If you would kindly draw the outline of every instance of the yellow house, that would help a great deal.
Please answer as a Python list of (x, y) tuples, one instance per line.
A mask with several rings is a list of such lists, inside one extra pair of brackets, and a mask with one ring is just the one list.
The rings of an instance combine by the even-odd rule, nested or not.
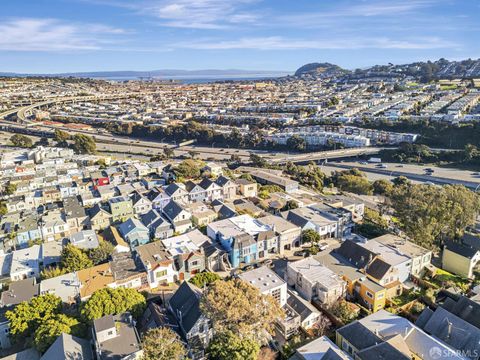
[(239, 186), (239, 193), (245, 197), (256, 197), (257, 195), (257, 183), (244, 179), (238, 179), (234, 182)]
[(369, 279), (367, 276), (365, 276), (352, 280), (344, 278), (347, 283), (347, 290), (348, 294), (356, 299), (360, 304), (368, 309), (373, 312), (383, 309), (385, 307), (387, 294), (387, 290), (382, 286)]
[(469, 278), (473, 278), (473, 271), (475, 267), (480, 261), (480, 250), (468, 245), (457, 242), (450, 241), (445, 244), (442, 253), (442, 268), (447, 271), (457, 275)]
[(347, 294), (347, 299), (357, 301), (359, 304), (373, 312), (383, 309), (385, 306), (387, 294), (387, 289), (373, 281), (365, 274), (334, 252), (326, 252), (316, 258), (321, 263), (329, 268), (343, 279), (347, 284), (346, 288)]

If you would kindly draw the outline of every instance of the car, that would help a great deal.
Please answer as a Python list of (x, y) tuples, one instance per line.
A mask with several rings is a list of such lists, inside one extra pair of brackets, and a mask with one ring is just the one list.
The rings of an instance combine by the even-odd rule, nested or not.
[(319, 250), (322, 251), (326, 250), (328, 247), (329, 246), (328, 243), (324, 242), (320, 243), (319, 244)]
[(360, 161), (360, 164), (363, 165), (367, 165), (370, 164), (366, 161)]
[(302, 250), (298, 251), (295, 251), (293, 255), (295, 256), (306, 257), (307, 257), (311, 254), (306, 250)]
[(405, 166), (403, 165), (398, 165), (395, 167), (399, 168), (403, 168)]
[(378, 163), (377, 168), (382, 168), (383, 169), (387, 168), (387, 165), (383, 164), (379, 164)]
[(434, 171), (434, 169), (430, 168), (426, 168), (425, 171), (428, 172), (433, 173)]

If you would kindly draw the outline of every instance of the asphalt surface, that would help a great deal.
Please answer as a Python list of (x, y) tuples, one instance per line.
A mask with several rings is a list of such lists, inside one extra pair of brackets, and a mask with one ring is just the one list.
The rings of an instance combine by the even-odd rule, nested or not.
[[(368, 174), (369, 178), (377, 177), (382, 178), (379, 176), (390, 178), (394, 178), (400, 176), (404, 176), (412, 180), (420, 182), (430, 182), (438, 184), (461, 184), (473, 189), (480, 189), (480, 173), (472, 171), (453, 168), (440, 167), (431, 165), (398, 164), (392, 163), (383, 163), (387, 168), (381, 168), (376, 164), (362, 164), (357, 161), (355, 162), (349, 161), (328, 162), (328, 168), (338, 169), (356, 168)], [(429, 176), (425, 169), (432, 169), (433, 173)]]

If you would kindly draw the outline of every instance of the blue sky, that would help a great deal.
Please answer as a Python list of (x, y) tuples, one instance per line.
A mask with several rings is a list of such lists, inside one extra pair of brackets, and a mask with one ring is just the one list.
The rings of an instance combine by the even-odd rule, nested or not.
[(217, 69), (294, 70), (305, 63), (329, 61), (350, 69), (377, 64), (400, 63), (444, 57), (448, 59), (480, 58), (480, 1), (476, 0), (49, 0), (5, 0), (0, 2), (0, 71), (27, 72), (51, 72), (121, 70), (186, 69)]

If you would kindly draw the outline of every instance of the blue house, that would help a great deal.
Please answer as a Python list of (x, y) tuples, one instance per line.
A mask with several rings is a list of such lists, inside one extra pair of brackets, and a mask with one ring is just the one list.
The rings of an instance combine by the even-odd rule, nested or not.
[(144, 225), (137, 219), (133, 218), (129, 218), (129, 219), (118, 226), (118, 229), (123, 238), (129, 243), (132, 249), (139, 245), (143, 245), (148, 243), (150, 239), (150, 232), (148, 228)]
[(40, 240), (42, 237), (36, 218), (33, 214), (29, 214), (21, 219), (18, 224), (16, 233), (17, 241), (17, 246), (21, 248), (28, 246), (28, 241)]
[(248, 264), (255, 262), (257, 259), (257, 243), (253, 236), (246, 233), (242, 233), (234, 236), (226, 238), (219, 236), (219, 241), (221, 245), (225, 250), (228, 254), (229, 262), (233, 268), (239, 267), (241, 263)]

